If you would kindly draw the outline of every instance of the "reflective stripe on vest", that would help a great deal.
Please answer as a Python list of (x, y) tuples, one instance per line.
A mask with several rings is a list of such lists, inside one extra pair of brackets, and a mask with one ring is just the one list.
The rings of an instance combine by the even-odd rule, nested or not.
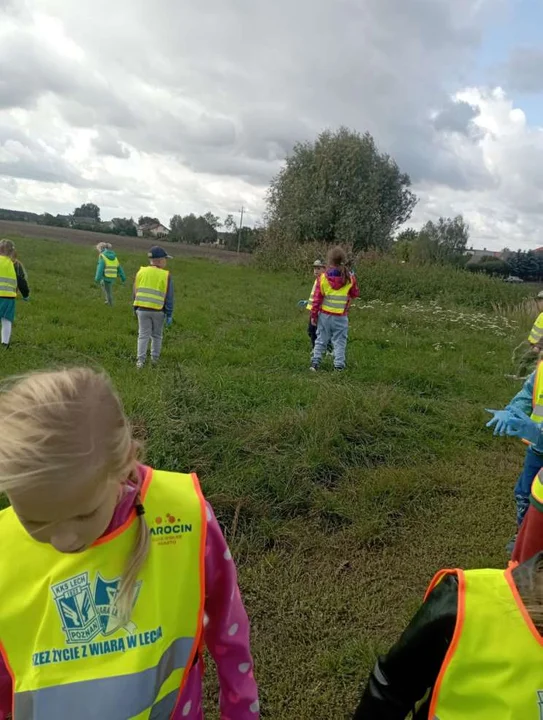
[(320, 278), (321, 286), (321, 291), (323, 295), (323, 302), (321, 308), (322, 311), (329, 314), (343, 315), (348, 307), (349, 299), (349, 292), (353, 285), (351, 280), (341, 288), (336, 290), (330, 284), (324, 273)]
[(113, 260), (110, 259), (103, 254), (102, 253), (101, 257), (104, 262), (104, 277), (107, 279), (116, 279), (118, 275), (119, 262), (117, 258)]
[(168, 271), (154, 266), (141, 267), (136, 276), (134, 306), (136, 307), (160, 310), (164, 308), (167, 293), (169, 273)]
[(533, 396), (532, 401), (532, 411), (531, 418), (534, 422), (541, 423), (543, 422), (543, 362), (540, 361), (537, 367), (534, 380)]
[[(119, 530), (78, 555), (61, 554), (48, 545), (39, 544), (26, 534), (11, 509), (0, 512), (0, 536), (3, 550), (13, 556), (21, 554), (21, 562), (0, 566), (0, 592), (10, 592), (10, 598), (0, 616), (0, 650), (14, 680), (14, 717), (18, 720), (48, 720), (59, 718), (126, 720), (166, 720), (171, 717), (199, 646), (203, 625), (206, 508), (196, 476), (157, 472), (149, 469), (142, 491), (151, 533), (150, 552), (137, 579), (130, 622), (120, 628), (115, 600), (123, 570), (134, 548), (138, 521), (134, 513)], [(172, 568), (183, 568), (178, 574)]]
[(15, 298), (17, 295), (17, 278), (14, 264), (10, 257), (4, 256), (0, 256), (0, 297), (7, 298)]
[(526, 720), (540, 718), (541, 692), (543, 688), (543, 643), (520, 598), (510, 570), (493, 570), (457, 571), (459, 586), (457, 622), (455, 632), (436, 683), (428, 717), (444, 720), (494, 720), (516, 718)]
[(306, 306), (307, 310), (311, 311), (315, 296), (319, 279), (317, 278), (314, 283), (312, 288), (308, 302)]
[(533, 326), (528, 339), (531, 344), (538, 344), (543, 337), (543, 313), (541, 313), (536, 320)]

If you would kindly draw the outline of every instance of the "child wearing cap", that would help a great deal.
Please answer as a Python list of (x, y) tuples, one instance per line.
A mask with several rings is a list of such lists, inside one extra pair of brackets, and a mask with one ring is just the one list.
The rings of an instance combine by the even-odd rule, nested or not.
[(134, 283), (133, 302), (134, 311), (138, 319), (138, 326), (137, 369), (143, 368), (146, 362), (149, 343), (151, 340), (151, 359), (153, 366), (158, 362), (162, 348), (164, 321), (168, 327), (173, 323), (174, 296), (173, 281), (169, 272), (166, 268), (167, 260), (171, 258), (162, 247), (153, 246), (148, 253), (149, 266), (140, 267)]
[(126, 280), (126, 276), (110, 243), (101, 242), (97, 244), (96, 249), (99, 255), (95, 278), (95, 282), (101, 285), (104, 293), (105, 303), (110, 306), (113, 305), (113, 286), (118, 276), (124, 285)]
[[(325, 263), (321, 260), (316, 260), (313, 264), (314, 283), (310, 295), (309, 300), (299, 300), (298, 306), (305, 307), (310, 313), (311, 311), (319, 278), (325, 270)], [(307, 331), (310, 339), (312, 351), (314, 349), (317, 335), (317, 327), (313, 325), (310, 317)]]

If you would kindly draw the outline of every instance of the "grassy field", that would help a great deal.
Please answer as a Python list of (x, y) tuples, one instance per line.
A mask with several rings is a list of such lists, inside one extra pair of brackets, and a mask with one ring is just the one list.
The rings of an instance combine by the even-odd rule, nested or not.
[[(266, 273), (251, 268), (180, 257), (171, 263), (176, 285), (175, 325), (167, 332), (161, 368), (135, 371), (136, 324), (130, 308), (130, 288), (117, 288), (115, 308), (106, 308), (93, 282), (96, 254), (87, 248), (42, 241), (17, 239), (18, 252), (28, 271), (33, 297), (28, 305), (19, 304), (12, 349), (0, 357), (1, 376), (57, 365), (90, 364), (103, 367), (113, 376), (140, 437), (146, 441), (148, 460), (157, 467), (173, 470), (196, 470), (224, 528), (239, 566), (242, 589), (252, 621), (253, 642), (264, 717), (273, 720), (320, 720), (350, 717), (364, 679), (377, 653), (387, 647), (413, 612), (434, 572), (441, 567), (503, 566), (506, 562), (504, 547), (514, 529), (513, 485), (524, 455), (520, 443), (494, 439), (486, 429), (484, 408), (503, 405), (521, 385), (504, 377), (512, 372), (511, 351), (526, 335), (531, 318), (512, 312), (499, 315), (495, 305), (514, 306), (532, 289), (439, 269), (419, 269), (385, 263), (357, 268), (362, 297), (352, 312), (348, 373), (310, 375), (306, 312), (297, 310), (296, 301), (308, 294), (312, 278)], [(145, 259), (143, 254), (123, 254), (121, 259), (130, 278)]]

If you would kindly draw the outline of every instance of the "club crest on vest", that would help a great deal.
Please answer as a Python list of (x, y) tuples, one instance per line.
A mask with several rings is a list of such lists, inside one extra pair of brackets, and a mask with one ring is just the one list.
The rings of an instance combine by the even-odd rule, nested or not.
[[(94, 590), (91, 586), (88, 571), (51, 586), (51, 589), (60, 617), (67, 644), (77, 644), (90, 642), (99, 635), (108, 636), (120, 629), (116, 599), (121, 580), (117, 578), (111, 581), (105, 580), (98, 572), (94, 585)], [(140, 581), (135, 588), (132, 607), (136, 603), (141, 585)], [(137, 629), (133, 623), (128, 623), (124, 628), (131, 634)]]

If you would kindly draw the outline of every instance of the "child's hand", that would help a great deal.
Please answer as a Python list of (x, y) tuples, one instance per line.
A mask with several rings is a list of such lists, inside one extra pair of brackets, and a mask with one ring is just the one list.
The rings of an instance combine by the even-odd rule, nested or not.
[(541, 426), (533, 420), (521, 410), (514, 408), (509, 413), (510, 416), (506, 424), (506, 434), (513, 437), (518, 437), (527, 441), (533, 444), (537, 443), (541, 436)]
[(510, 411), (506, 410), (498, 410), (486, 409), (486, 411), (495, 415), (486, 425), (486, 427), (491, 428), (495, 426), (494, 433), (492, 433), (496, 436), (506, 436), (507, 423), (511, 416)]

